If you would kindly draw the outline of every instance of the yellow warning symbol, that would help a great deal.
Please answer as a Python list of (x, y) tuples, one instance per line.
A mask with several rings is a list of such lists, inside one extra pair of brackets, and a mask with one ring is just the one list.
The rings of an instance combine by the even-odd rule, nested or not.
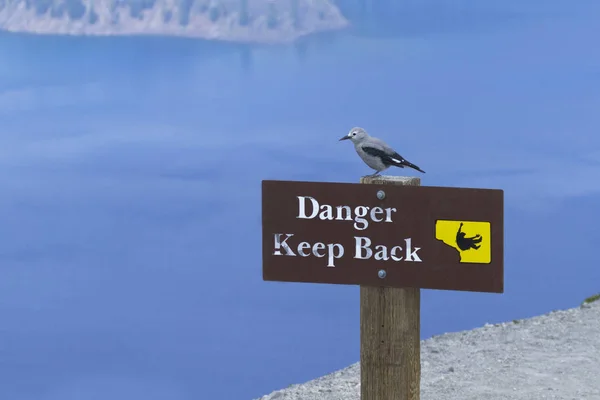
[(489, 222), (462, 221), (442, 220), (437, 220), (435, 229), (436, 233), (436, 239), (440, 240), (447, 245), (455, 249), (459, 252), (461, 263), (480, 263), (487, 264), (491, 262), (491, 228)]

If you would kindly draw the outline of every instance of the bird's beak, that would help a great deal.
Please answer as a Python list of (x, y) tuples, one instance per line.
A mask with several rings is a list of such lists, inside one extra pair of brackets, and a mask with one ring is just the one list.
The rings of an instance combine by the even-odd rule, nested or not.
[(350, 136), (347, 135), (345, 136), (338, 140), (341, 141), (350, 139)]

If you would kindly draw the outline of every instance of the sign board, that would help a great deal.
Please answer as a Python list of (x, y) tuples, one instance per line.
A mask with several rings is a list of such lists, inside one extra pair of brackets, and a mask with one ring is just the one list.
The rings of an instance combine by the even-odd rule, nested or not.
[(503, 190), (373, 184), (333, 183), (266, 180), (262, 182), (263, 277), (266, 281), (304, 282), (392, 287), (406, 287), (503, 293)]

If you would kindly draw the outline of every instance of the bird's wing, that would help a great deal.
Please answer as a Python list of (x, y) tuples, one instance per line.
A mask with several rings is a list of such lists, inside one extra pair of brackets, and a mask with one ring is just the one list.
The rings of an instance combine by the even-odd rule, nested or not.
[(372, 156), (380, 158), (383, 163), (387, 165), (395, 165), (403, 167), (402, 163), (406, 160), (395, 152), (391, 154), (380, 148), (380, 146), (369, 144), (363, 144), (361, 147), (364, 152)]
[(377, 138), (372, 137), (363, 143), (361, 147), (367, 154), (381, 158), (384, 163), (389, 164), (393, 164), (398, 165), (405, 161), (405, 159), (388, 145), (384, 142)]
[(361, 145), (362, 150), (367, 154), (380, 158), (383, 163), (387, 166), (391, 166), (393, 165), (402, 168), (407, 166), (423, 173), (426, 173), (421, 168), (407, 160), (389, 146), (386, 143), (379, 139), (371, 137)]

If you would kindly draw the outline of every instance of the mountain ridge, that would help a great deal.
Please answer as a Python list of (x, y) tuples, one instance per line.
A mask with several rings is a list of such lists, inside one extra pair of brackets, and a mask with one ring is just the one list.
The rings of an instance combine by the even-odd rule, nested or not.
[(148, 35), (179, 36), (224, 41), (258, 43), (286, 43), (308, 34), (345, 28), (349, 23), (335, 4), (329, 0), (292, 0), (284, 1), (262, 0), (0, 0), (0, 30), (15, 32), (43, 34), (108, 36), (113, 35)]

